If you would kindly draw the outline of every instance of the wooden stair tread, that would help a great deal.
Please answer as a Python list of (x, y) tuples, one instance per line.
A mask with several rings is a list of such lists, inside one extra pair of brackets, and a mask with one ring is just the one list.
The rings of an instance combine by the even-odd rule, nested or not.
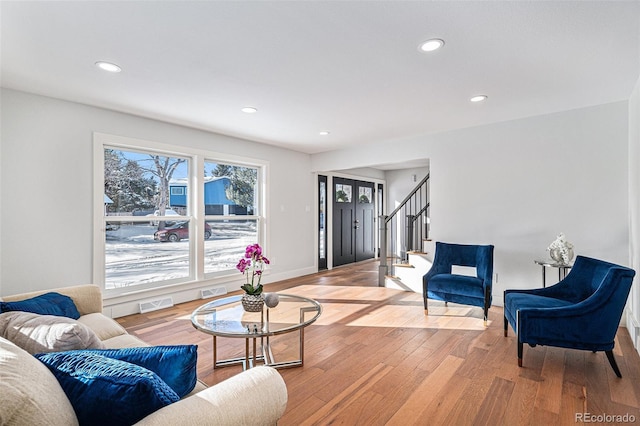
[(415, 268), (415, 266), (408, 264), (401, 263), (399, 264), (393, 264), (394, 267), (409, 268)]

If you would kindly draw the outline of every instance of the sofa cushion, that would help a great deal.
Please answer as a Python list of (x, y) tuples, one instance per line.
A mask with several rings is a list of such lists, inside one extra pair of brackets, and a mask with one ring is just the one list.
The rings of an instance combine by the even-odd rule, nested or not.
[(126, 335), (127, 331), (117, 322), (111, 318), (101, 313), (91, 313), (80, 317), (78, 321), (84, 324), (94, 331), (102, 341), (118, 336)]
[(46, 315), (53, 315), (67, 317), (74, 319), (78, 319), (80, 315), (73, 301), (70, 297), (54, 292), (50, 292), (32, 298), (19, 301), (7, 302), (0, 302), (0, 313), (12, 311), (20, 311), (29, 312)]
[(106, 357), (90, 351), (70, 351), (35, 355), (45, 364), (58, 380), (72, 405), (81, 425), (130, 425), (140, 420), (149, 414), (167, 405), (179, 400), (178, 395), (161, 379), (152, 371), (134, 364)]
[(128, 348), (137, 347), (144, 347), (151, 346), (134, 335), (128, 334), (113, 337), (103, 341), (105, 348), (110, 349)]
[(40, 426), (49, 425), (54, 426), (79, 425), (72, 406), (58, 382), (46, 367), (30, 354), (4, 338), (0, 338), (0, 424), (4, 425), (29, 426)]
[(14, 311), (0, 314), (0, 335), (14, 343), (31, 354), (47, 352), (53, 352), (92, 348), (104, 348), (103, 344), (91, 329), (75, 320), (64, 317), (49, 315), (41, 315), (28, 312)]
[(118, 349), (90, 350), (94, 353), (113, 359), (129, 362), (145, 368), (154, 372), (166, 383), (173, 389), (180, 398), (184, 397), (192, 391), (196, 383), (197, 345), (177, 345), (173, 346), (163, 346), (141, 347)]

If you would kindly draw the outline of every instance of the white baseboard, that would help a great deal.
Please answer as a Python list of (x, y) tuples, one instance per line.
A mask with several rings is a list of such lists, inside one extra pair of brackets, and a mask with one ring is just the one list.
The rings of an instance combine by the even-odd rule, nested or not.
[(626, 323), (625, 325), (630, 335), (632, 342), (639, 354), (640, 352), (640, 324), (633, 313), (631, 309), (627, 308), (626, 312), (626, 316), (622, 316), (624, 320), (626, 317)]
[[(142, 292), (133, 292), (127, 295), (106, 297), (103, 301), (103, 313), (111, 318), (115, 318), (140, 313), (140, 303), (148, 300), (170, 296), (176, 304), (202, 299), (202, 290), (210, 288), (213, 286), (226, 288), (227, 292), (239, 291), (242, 281), (242, 277), (239, 273), (232, 276), (199, 282), (194, 282)], [(266, 285), (271, 282), (275, 282), (311, 274), (317, 272), (316, 267), (308, 267), (276, 274), (268, 272), (263, 276), (263, 282)]]

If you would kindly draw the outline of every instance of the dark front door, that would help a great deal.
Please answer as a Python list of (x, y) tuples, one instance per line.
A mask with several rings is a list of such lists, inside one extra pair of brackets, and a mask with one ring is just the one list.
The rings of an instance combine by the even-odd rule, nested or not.
[(341, 178), (333, 178), (333, 266), (337, 266), (358, 261), (374, 258), (375, 233), (374, 183)]

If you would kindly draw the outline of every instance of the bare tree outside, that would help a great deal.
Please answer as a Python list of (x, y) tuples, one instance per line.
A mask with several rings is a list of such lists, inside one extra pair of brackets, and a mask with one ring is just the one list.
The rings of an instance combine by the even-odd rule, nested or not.
[[(141, 168), (147, 172), (150, 173), (158, 179), (158, 190), (156, 198), (156, 206), (160, 216), (164, 216), (169, 202), (169, 185), (174, 173), (179, 165), (186, 162), (186, 159), (168, 157), (157, 155), (148, 155), (153, 162), (154, 167)], [(160, 221), (158, 225), (158, 229), (161, 230), (165, 228), (165, 221)]]
[(111, 149), (105, 149), (104, 178), (104, 193), (109, 197), (112, 202), (107, 209), (111, 212), (132, 212), (136, 210), (146, 210), (154, 208), (156, 205), (155, 201), (157, 189), (157, 180), (145, 175), (147, 171), (136, 162), (125, 157), (122, 152)]

